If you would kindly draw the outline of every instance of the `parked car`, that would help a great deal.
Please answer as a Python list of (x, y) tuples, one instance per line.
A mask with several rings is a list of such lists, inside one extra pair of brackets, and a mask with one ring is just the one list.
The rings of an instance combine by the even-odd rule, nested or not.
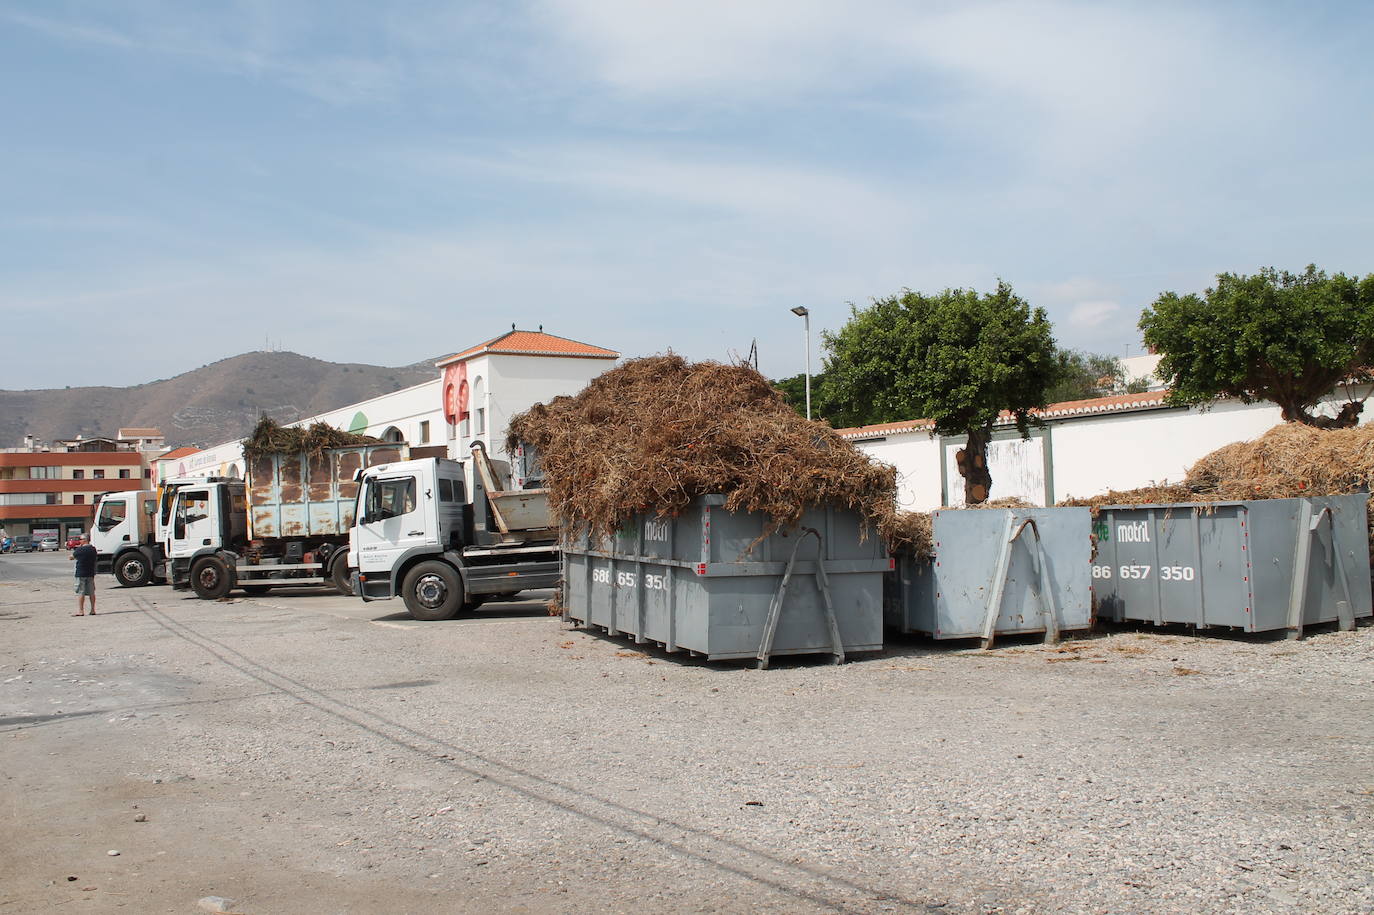
[(69, 550), (73, 550), (81, 544), (81, 535), (73, 535), (66, 540), (65, 547)]
[(60, 543), (57, 534), (47, 534), (39, 537), (35, 542), (37, 551), (58, 551), (60, 548)]
[(24, 534), (14, 536), (11, 552), (22, 553), (32, 552), (36, 549), (36, 545), (31, 536)]

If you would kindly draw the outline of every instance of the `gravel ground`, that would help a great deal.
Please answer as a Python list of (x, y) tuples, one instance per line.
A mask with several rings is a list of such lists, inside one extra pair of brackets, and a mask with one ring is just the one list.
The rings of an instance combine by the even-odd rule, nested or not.
[(317, 591), (205, 603), (162, 588), (100, 588), (100, 616), (75, 619), (69, 577), (19, 579), (0, 570), (0, 912), (73, 911), (195, 912), (201, 897), (222, 896), (248, 915), (306, 912), (1374, 912), (1374, 625), (1352, 632), (1316, 631), (1305, 642), (1116, 630), (1051, 647), (1012, 641), (991, 652), (910, 639), (842, 666), (778, 658), (770, 671), (690, 660), (567, 627), (533, 602), (493, 603), (476, 615), (437, 625), (410, 622), (397, 602), (366, 604)]

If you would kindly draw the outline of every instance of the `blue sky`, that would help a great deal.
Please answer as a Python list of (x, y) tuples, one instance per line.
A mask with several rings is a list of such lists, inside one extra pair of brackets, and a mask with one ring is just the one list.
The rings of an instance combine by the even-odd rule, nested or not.
[(1332, 271), (1374, 272), (1373, 4), (995, 3), (772, 0), (547, 0), (482, 3), (123, 0), (0, 2), (0, 318), (6, 331), (0, 388), (142, 383), (270, 344), (329, 360), (398, 365), (467, 346), (518, 324), (641, 355), (672, 349), (691, 358), (727, 359), (758, 341), (761, 370), (775, 377), (801, 371), (804, 343), (794, 304), (810, 307), (814, 334), (843, 325), (849, 305), (904, 289), (991, 288), (999, 276), (1052, 315), (1061, 344), (1116, 354), (1138, 352), (1137, 315), (1161, 290), (1201, 291), (1217, 272), (1318, 264)]

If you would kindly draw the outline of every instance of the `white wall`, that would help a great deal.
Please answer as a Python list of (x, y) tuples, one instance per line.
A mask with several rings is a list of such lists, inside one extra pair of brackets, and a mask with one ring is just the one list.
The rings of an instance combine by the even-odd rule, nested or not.
[(926, 431), (918, 431), (889, 436), (883, 441), (856, 442), (859, 448), (874, 458), (898, 469), (898, 508), (911, 511), (924, 510), (942, 505), (942, 484), (939, 465), (941, 444)]
[(1243, 404), (1237, 401), (1224, 401), (1203, 412), (1196, 408), (1151, 410), (1060, 421), (1052, 425), (1053, 491), (1049, 497), (1055, 502), (1072, 496), (1087, 497), (1112, 489), (1130, 489), (1158, 482), (1180, 482), (1193, 462), (1226, 444), (1254, 439), (1282, 421), (1279, 408), (1271, 404)]
[[(989, 443), (987, 458), (992, 482), (989, 499), (1017, 498), (1035, 504), (1042, 504), (1046, 494), (1045, 477), (1045, 437), (1037, 432), (1029, 439), (1014, 438), (996, 439)], [(965, 505), (963, 477), (959, 473), (956, 454), (964, 445), (960, 440), (955, 442), (943, 441), (945, 465), (944, 470), (945, 500), (943, 504), (956, 507)]]
[[(1050, 504), (1071, 497), (1088, 497), (1113, 489), (1129, 489), (1165, 482), (1180, 483), (1193, 463), (1210, 452), (1230, 443), (1255, 439), (1283, 420), (1278, 407), (1268, 402), (1248, 404), (1226, 399), (1206, 408), (1154, 408), (1047, 420), (1043, 446), (1040, 441), (994, 440), (988, 458), (993, 479), (991, 498), (1016, 496), (1036, 504)], [(926, 431), (886, 433), (882, 441), (851, 438), (863, 452), (898, 469), (900, 508), (923, 511), (963, 503), (962, 481), (954, 461), (957, 439), (931, 439)], [(1374, 407), (1369, 406), (1361, 419), (1362, 424), (1374, 423)], [(945, 462), (946, 495), (941, 492), (941, 461)], [(1050, 473), (1044, 476), (1044, 449), (1048, 449)]]
[[(365, 422), (361, 429), (352, 430), (378, 438), (390, 427), (396, 426), (411, 446), (444, 444), (446, 423), (442, 409), (441, 377), (437, 377), (431, 381), (303, 419), (289, 425), (306, 426), (318, 421), (345, 430), (350, 430), (357, 415), (362, 412)], [(421, 422), (429, 421), (429, 440), (423, 441)]]

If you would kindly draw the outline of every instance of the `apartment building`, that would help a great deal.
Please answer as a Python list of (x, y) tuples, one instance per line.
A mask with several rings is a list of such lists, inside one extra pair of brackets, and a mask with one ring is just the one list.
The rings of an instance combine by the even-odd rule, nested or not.
[(26, 435), (23, 447), (0, 450), (0, 529), (6, 537), (46, 530), (57, 530), (60, 540), (90, 530), (95, 503), (102, 492), (134, 490), (151, 485), (152, 463), (166, 451), (161, 431), (150, 428), (124, 428), (114, 437), (76, 438), (45, 443)]

